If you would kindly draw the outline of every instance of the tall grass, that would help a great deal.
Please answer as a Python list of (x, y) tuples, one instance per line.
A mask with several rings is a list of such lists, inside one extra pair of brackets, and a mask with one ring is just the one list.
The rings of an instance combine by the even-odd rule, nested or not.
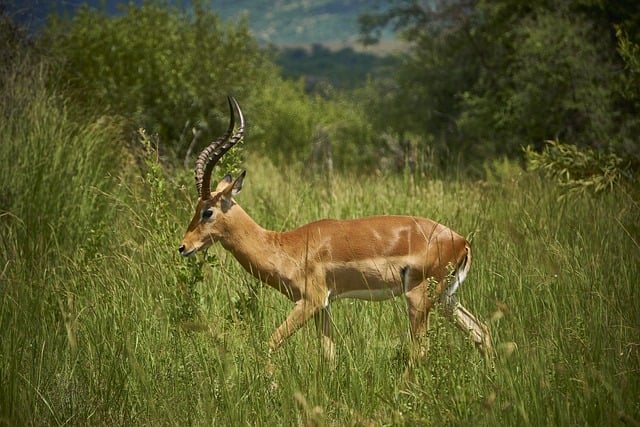
[(26, 420), (36, 420), (42, 417), (41, 410), (48, 412), (45, 418), (61, 421), (56, 406), (47, 395), (50, 390), (59, 398), (66, 399), (61, 393), (73, 378), (64, 378), (76, 365), (78, 314), (85, 308), (77, 302), (78, 290), (88, 285), (85, 263), (105, 248), (114, 212), (105, 206), (100, 194), (108, 189), (108, 177), (118, 159), (118, 127), (106, 118), (97, 123), (78, 123), (62, 100), (45, 87), (42, 67), (32, 69), (16, 67), (17, 73), (3, 75), (3, 92), (0, 107), (0, 163), (0, 228), (2, 235), (0, 256), (2, 303), (1, 319), (3, 332), (2, 347), (2, 413), (11, 424), (22, 417)]
[(435, 180), (406, 176), (370, 177), (335, 175), (332, 189), (292, 168), (284, 169), (251, 156), (247, 161), (248, 175), (238, 201), (262, 224), (281, 231), (324, 216), (347, 218), (371, 214), (409, 213), (434, 218), (471, 237), (475, 262), (459, 296), (465, 306), (489, 322), (497, 352), (496, 370), (487, 370), (472, 344), (436, 313), (432, 319), (428, 359), (414, 370), (412, 381), (403, 381), (408, 342), (408, 327), (403, 299), (379, 303), (344, 300), (333, 305), (339, 360), (334, 372), (325, 367), (312, 325), (305, 326), (269, 360), (265, 342), (290, 309), (290, 303), (249, 276), (218, 246), (199, 259), (181, 260), (176, 249), (190, 216), (195, 196), (190, 173), (167, 173), (157, 161), (154, 139), (141, 132), (142, 167), (118, 159), (112, 146), (120, 136), (115, 126), (77, 122), (48, 90), (29, 91), (17, 85), (11, 102), (5, 97), (0, 125), (2, 198), (0, 272), (0, 423), (10, 425), (173, 425), (342, 425), (346, 424), (441, 425), (613, 425), (640, 421), (640, 321), (638, 279), (640, 275), (640, 210), (636, 189), (595, 197), (558, 198), (559, 192), (545, 181), (510, 164), (498, 164), (490, 178), (482, 182)]

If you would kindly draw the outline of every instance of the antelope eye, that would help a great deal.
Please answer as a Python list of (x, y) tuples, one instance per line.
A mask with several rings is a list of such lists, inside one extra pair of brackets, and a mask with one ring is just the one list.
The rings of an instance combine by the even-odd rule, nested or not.
[(203, 219), (207, 219), (210, 218), (213, 214), (213, 210), (211, 209), (204, 209), (201, 214)]

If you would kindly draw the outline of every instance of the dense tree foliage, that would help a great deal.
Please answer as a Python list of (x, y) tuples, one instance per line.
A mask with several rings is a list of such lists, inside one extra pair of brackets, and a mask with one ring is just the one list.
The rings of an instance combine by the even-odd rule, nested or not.
[[(411, 131), (436, 145), (440, 152), (454, 151), (465, 157), (487, 159), (497, 155), (520, 156), (522, 146), (542, 147), (545, 140), (556, 139), (583, 146), (612, 149), (634, 162), (638, 161), (639, 110), (637, 93), (630, 82), (634, 74), (633, 65), (640, 21), (640, 6), (635, 2), (595, 2), (584, 0), (557, 2), (540, 2), (458, 0), (434, 2), (411, 0), (392, 0), (379, 12), (362, 16), (360, 21), (364, 42), (372, 43), (385, 26), (390, 25), (411, 44), (406, 60), (393, 81), (398, 90), (387, 98), (383, 110), (401, 110), (405, 113), (397, 120), (376, 122), (396, 131)], [(626, 42), (627, 55), (622, 54), (619, 45)]]
[(232, 94), (241, 99), (256, 85), (263, 85), (273, 68), (258, 47), (248, 28), (247, 21), (223, 23), (215, 13), (196, 2), (191, 10), (171, 8), (151, 3), (138, 7), (134, 5), (127, 6), (120, 16), (113, 17), (99, 11), (87, 8), (82, 9), (70, 20), (58, 20), (48, 28), (48, 42), (51, 51), (58, 60), (56, 82), (65, 82), (73, 100), (92, 109), (101, 108), (106, 112), (130, 117), (135, 124), (155, 133), (180, 156), (184, 155), (193, 137), (193, 130), (199, 131), (201, 140), (208, 140), (226, 127), (228, 113), (224, 101), (227, 95)]
[(50, 78), (54, 85), (66, 85), (65, 92), (75, 104), (97, 113), (126, 117), (133, 129), (141, 127), (158, 136), (163, 153), (170, 154), (169, 159), (183, 160), (186, 165), (204, 144), (221, 134), (227, 125), (228, 110), (224, 100), (229, 93), (241, 100), (253, 146), (277, 161), (314, 158), (319, 135), (323, 135), (336, 150), (329, 159), (340, 167), (369, 166), (377, 157), (369, 124), (358, 105), (343, 103), (343, 96), (328, 86), (322, 97), (314, 95), (307, 96), (302, 81), (284, 80), (266, 51), (259, 48), (245, 18), (235, 22), (222, 22), (216, 13), (197, 1), (187, 4), (182, 10), (152, 1), (139, 6), (129, 5), (116, 17), (94, 9), (84, 8), (70, 19), (58, 18), (49, 25), (43, 42), (54, 59), (55, 71)]
[[(249, 31), (247, 18), (225, 22), (204, 2), (195, 0), (178, 7), (158, 0), (124, 7), (118, 16), (86, 7), (71, 17), (51, 19), (44, 36), (32, 41), (51, 65), (46, 77), (80, 112), (124, 118), (131, 132), (140, 127), (159, 137), (162, 153), (189, 166), (197, 150), (225, 129), (228, 113), (224, 100), (229, 93), (243, 100), (252, 146), (276, 161), (306, 160), (340, 168), (432, 170), (463, 167), (481, 173), (495, 157), (522, 158), (524, 146), (540, 152), (548, 140), (611, 152), (623, 160), (615, 164), (636, 170), (640, 163), (637, 136), (640, 132), (640, 93), (638, 33), (639, 9), (632, 1), (602, 4), (587, 0), (523, 3), (507, 0), (492, 2), (461, 0), (422, 2), (411, 0), (386, 1), (380, 12), (361, 17), (364, 40), (371, 43), (389, 23), (410, 45), (401, 60), (375, 61), (369, 56), (358, 56), (364, 63), (355, 62), (353, 50), (332, 52), (320, 45), (308, 52), (288, 50), (285, 70), (279, 70)], [(299, 73), (314, 74), (303, 65), (315, 61), (316, 75), (325, 75), (349, 85), (356, 76), (363, 82), (367, 64), (372, 67), (366, 87), (348, 91), (334, 80), (310, 92), (306, 81), (282, 78), (297, 67)], [(383, 64), (394, 72), (376, 74)], [(328, 60), (342, 62), (342, 68), (328, 65)], [(6, 34), (20, 34), (7, 24)]]

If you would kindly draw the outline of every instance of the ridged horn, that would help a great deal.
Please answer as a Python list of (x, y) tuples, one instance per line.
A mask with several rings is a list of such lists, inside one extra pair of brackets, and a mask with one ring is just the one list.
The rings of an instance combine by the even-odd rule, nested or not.
[[(211, 175), (213, 168), (226, 152), (242, 139), (244, 131), (244, 118), (239, 105), (235, 98), (229, 96), (228, 99), (230, 111), (230, 120), (229, 125), (225, 134), (203, 149), (196, 161), (195, 172), (196, 188), (201, 199), (205, 200), (209, 198), (211, 192), (210, 187)], [(230, 138), (230, 136), (235, 126), (234, 106), (237, 111), (240, 123), (238, 129), (234, 135)]]

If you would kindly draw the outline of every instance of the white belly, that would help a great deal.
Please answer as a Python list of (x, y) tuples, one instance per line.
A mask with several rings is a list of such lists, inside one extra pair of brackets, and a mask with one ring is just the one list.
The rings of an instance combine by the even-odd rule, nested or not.
[(401, 286), (396, 286), (398, 287), (379, 289), (364, 289), (352, 290), (336, 294), (331, 293), (329, 297), (329, 301), (337, 299), (350, 298), (374, 301), (380, 301), (393, 298), (403, 293), (403, 290)]

